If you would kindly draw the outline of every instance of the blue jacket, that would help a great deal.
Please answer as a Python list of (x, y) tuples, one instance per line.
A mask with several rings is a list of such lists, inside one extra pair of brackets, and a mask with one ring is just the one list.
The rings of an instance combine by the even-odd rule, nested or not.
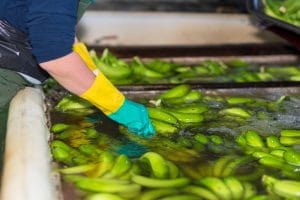
[(32, 48), (32, 52), (36, 59), (40, 63), (64, 56), (68, 54), (72, 51), (72, 46), (74, 42), (75, 32), (75, 28), (77, 20), (77, 14), (78, 0), (0, 0), (0, 19), (8, 21), (13, 26), (27, 35)]

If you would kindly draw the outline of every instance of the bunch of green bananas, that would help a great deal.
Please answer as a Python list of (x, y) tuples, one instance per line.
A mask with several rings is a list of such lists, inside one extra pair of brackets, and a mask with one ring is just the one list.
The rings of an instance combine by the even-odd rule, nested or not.
[(75, 95), (71, 94), (67, 94), (58, 102), (54, 108), (55, 110), (59, 112), (68, 113), (74, 115), (88, 115), (94, 113), (95, 111), (92, 104), (85, 100)]
[(300, 27), (300, 4), (298, 0), (266, 0), (264, 1), (265, 5), (265, 10), (266, 14), (270, 16), (296, 26)]
[(222, 199), (226, 200), (237, 199), (235, 200), (242, 199), (248, 199), (256, 195), (257, 192), (255, 186), (248, 182), (240, 181), (236, 178), (233, 176), (229, 176), (224, 178), (211, 177), (207, 177), (197, 180), (193, 182), (197, 185), (195, 186), (188, 186), (187, 185), (186, 190), (191, 191), (205, 199)]
[(103, 52), (102, 56), (99, 58), (98, 57), (96, 54), (96, 52), (92, 50), (90, 53), (91, 56), (98, 69), (106, 76), (114, 82), (114, 80), (122, 79), (126, 79), (127, 78), (132, 74), (132, 70), (128, 65), (127, 63), (117, 58), (108, 51), (108, 49), (105, 49)]
[(296, 145), (300, 144), (300, 130), (282, 130), (280, 134), (281, 135), (280, 139), (280, 143), (284, 145), (290, 146), (291, 145)]
[[(236, 142), (242, 147), (246, 154), (249, 154), (256, 158), (260, 164), (269, 168), (277, 169), (281, 171), (283, 175), (292, 178), (299, 179), (300, 177), (299, 170), (300, 172), (300, 153), (296, 150), (281, 143), (278, 137), (274, 135), (270, 135), (264, 140), (257, 132), (253, 131), (247, 131), (244, 135), (240, 135), (236, 138)], [(281, 137), (295, 136), (298, 132), (298, 130), (281, 130)]]
[(79, 165), (86, 164), (90, 161), (89, 160), (84, 154), (73, 148), (67, 144), (62, 141), (58, 140), (55, 140), (51, 142), (51, 149), (53, 158), (57, 161), (65, 164), (69, 166)]
[[(219, 158), (213, 161), (207, 162), (200, 162), (196, 167), (192, 167), (188, 165), (183, 165), (182, 169), (183, 173), (190, 177), (194, 179), (198, 179), (206, 177), (221, 177), (236, 176), (239, 180), (248, 181), (252, 181), (258, 179), (262, 174), (262, 170), (255, 168), (250, 166), (254, 164), (255, 159), (251, 156), (226, 155)], [(239, 170), (245, 168), (246, 165), (249, 170), (251, 167), (251, 171), (245, 171)]]
[[(67, 124), (62, 122), (54, 124), (51, 128), (54, 139), (51, 144), (53, 158), (64, 166), (57, 171), (63, 174), (64, 180), (73, 182), (76, 187), (85, 192), (87, 199), (140, 199), (144, 200), (159, 199), (171, 200), (182, 199), (234, 199), (238, 197), (242, 199), (270, 199), (271, 194), (267, 194), (266, 190), (259, 185), (259, 195), (255, 193), (248, 198), (245, 185), (256, 182), (265, 174), (276, 171), (280, 177), (299, 180), (299, 153), (293, 145), (297, 145), (300, 137), (299, 130), (286, 129), (281, 131), (280, 137), (268, 134), (262, 135), (251, 129), (234, 138), (234, 134), (226, 134), (212, 128), (219, 126), (225, 126), (232, 127), (246, 124), (256, 117), (262, 119), (269, 116), (257, 112), (279, 112), (283, 102), (291, 99), (283, 96), (273, 101), (252, 97), (232, 96), (228, 97), (204, 95), (198, 91), (193, 91), (189, 85), (180, 85), (164, 92), (150, 100), (147, 105), (150, 117), (158, 134), (150, 140), (130, 134), (126, 128), (120, 127), (121, 135), (116, 138), (98, 131), (98, 122), (88, 120), (84, 113), (82, 117), (76, 116), (76, 122), (69, 120)], [(115, 152), (114, 145), (122, 143), (124, 138), (128, 141), (147, 147), (146, 153), (141, 156), (139, 155), (134, 158)], [(216, 186), (226, 185), (229, 181), (244, 186), (234, 189), (240, 193), (231, 192), (222, 197), (217, 191), (219, 189), (210, 187), (206, 180)], [(80, 107), (80, 103), (75, 106)], [(231, 110), (226, 108), (236, 108)]]
[(300, 189), (299, 191), (300, 186), (300, 182), (298, 181), (291, 180), (285, 179), (277, 179), (271, 176), (265, 175), (262, 178), (263, 185), (264, 183), (268, 189), (267, 191), (271, 194), (270, 195), (272, 198), (273, 199), (277, 198), (278, 196), (283, 198), (285, 199), (289, 199), (293, 200), (300, 199)]
[(157, 97), (156, 98), (158, 99), (154, 102), (161, 102), (155, 107), (148, 107), (149, 115), (157, 133), (165, 136), (169, 136), (179, 131), (180, 127), (185, 126), (191, 124), (198, 124), (203, 121), (203, 117), (202, 113), (207, 112), (207, 106), (199, 104), (201, 97), (201, 93), (197, 91), (192, 91), (189, 85), (180, 85), (166, 91)]

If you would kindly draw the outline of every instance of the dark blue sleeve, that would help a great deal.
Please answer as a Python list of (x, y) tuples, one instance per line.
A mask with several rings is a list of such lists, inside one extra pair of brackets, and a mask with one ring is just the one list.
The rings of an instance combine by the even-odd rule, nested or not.
[(32, 51), (38, 62), (41, 63), (64, 56), (72, 52), (72, 46), (74, 42), (75, 34), (76, 21), (76, 17), (78, 2), (77, 0), (28, 0), (28, 16), (27, 14), (26, 24), (29, 40), (32, 46)]

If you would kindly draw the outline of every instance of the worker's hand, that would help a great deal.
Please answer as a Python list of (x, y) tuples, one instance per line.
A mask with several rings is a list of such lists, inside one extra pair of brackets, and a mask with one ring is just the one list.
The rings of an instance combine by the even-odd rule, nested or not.
[(99, 73), (91, 87), (80, 96), (89, 101), (98, 108), (111, 119), (127, 127), (128, 127), (129, 131), (141, 136), (148, 137), (152, 137), (155, 132), (153, 127), (149, 119), (148, 113), (146, 109), (143, 105), (133, 102), (125, 98), (123, 94), (101, 73)]
[(149, 119), (148, 113), (146, 109), (143, 105), (133, 102), (125, 98), (124, 96), (102, 73), (98, 71), (96, 66), (91, 57), (84, 43), (75, 43), (73, 47), (74, 51), (78, 53), (84, 61), (91, 71), (93, 71), (97, 76), (92, 86), (80, 96), (87, 100), (97, 107), (105, 114), (110, 118), (115, 121), (127, 127), (128, 127), (129, 131), (141, 136), (148, 137), (152, 137), (155, 133), (154, 129)]
[(117, 122), (127, 127), (129, 131), (141, 136), (149, 138), (153, 137), (155, 133), (155, 131), (150, 121), (147, 109), (142, 105), (134, 102), (127, 99), (126, 98), (122, 106), (115, 112), (109, 115), (108, 116), (108, 117)]

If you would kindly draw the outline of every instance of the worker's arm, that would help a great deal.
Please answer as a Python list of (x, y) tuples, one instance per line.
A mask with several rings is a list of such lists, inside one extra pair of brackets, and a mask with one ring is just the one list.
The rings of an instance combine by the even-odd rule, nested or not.
[(95, 75), (92, 73), (78, 54), (72, 51), (71, 53), (63, 57), (52, 60), (45, 62), (39, 64), (44, 69), (55, 79), (63, 86), (68, 90), (75, 94), (79, 96), (89, 89), (92, 85), (95, 79)]
[(71, 92), (89, 101), (105, 113), (109, 117), (115, 121), (128, 127), (131, 131), (144, 136), (150, 136), (154, 134), (154, 130), (149, 119), (148, 113), (144, 106), (126, 99), (122, 93), (114, 87), (111, 83), (101, 72), (96, 77), (88, 67), (86, 60), (82, 60), (78, 53), (73, 52), (73, 47), (75, 35), (76, 16), (78, 5), (78, 1), (70, 0), (47, 0), (43, 1), (37, 0), (28, 0), (28, 16), (26, 16), (26, 23), (28, 31), (28, 38), (32, 47), (32, 52), (39, 64), (44, 69), (65, 88)]
[(122, 93), (115, 87), (112, 84), (101, 72), (96, 77), (77, 53), (73, 52), (66, 56), (45, 62), (41, 63), (41, 67), (45, 70), (63, 86), (68, 90), (89, 101), (105, 113), (108, 117), (117, 122), (126, 126), (132, 132), (145, 137), (149, 137), (154, 136), (155, 132), (148, 115), (147, 109), (142, 105), (126, 99)]

